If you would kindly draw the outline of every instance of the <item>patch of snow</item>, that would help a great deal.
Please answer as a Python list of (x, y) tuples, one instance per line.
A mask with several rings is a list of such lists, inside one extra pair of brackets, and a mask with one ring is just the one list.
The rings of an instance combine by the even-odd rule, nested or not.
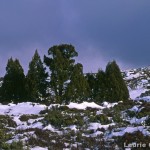
[(131, 79), (140, 77), (140, 73), (133, 74), (129, 74), (128, 72), (127, 77), (125, 77), (125, 80), (131, 80)]
[(55, 130), (52, 126), (52, 125), (49, 124), (48, 126), (44, 127), (44, 130), (49, 130), (53, 132), (55, 132)]
[(14, 104), (4, 105), (0, 104), (0, 114), (15, 115), (15, 116), (25, 114), (38, 114), (40, 111), (45, 109), (47, 107), (44, 105), (39, 104), (28, 102), (24, 102), (22, 103)]
[[(53, 107), (57, 107), (55, 106), (60, 107), (62, 105), (59, 104), (50, 104), (52, 105), (48, 106), (48, 109), (51, 109)], [(64, 106), (63, 104), (62, 106)]]
[(131, 150), (131, 148), (125, 148), (125, 150)]
[(9, 112), (10, 106), (6, 105), (4, 105), (0, 104), (0, 114), (4, 115), (5, 113)]
[(30, 149), (33, 150), (48, 150), (48, 148), (44, 148), (37, 146), (33, 148)]
[(41, 118), (34, 119), (30, 119), (29, 118), (28, 123), (33, 124), (33, 123), (43, 119), (45, 117), (39, 117)]
[(70, 145), (68, 143), (64, 143), (65, 147), (66, 147)]
[(147, 119), (147, 115), (146, 117), (143, 117), (139, 119), (135, 117), (134, 117), (130, 120), (130, 124), (142, 124), (142, 122), (143, 122)]
[(143, 100), (147, 102), (150, 102), (150, 96), (146, 96), (144, 97), (137, 98), (134, 100)]
[(139, 110), (138, 106), (133, 106), (130, 110), (129, 108), (130, 111), (139, 112)]
[(148, 89), (141, 88), (140, 89), (130, 90), (129, 89), (130, 98), (134, 100), (135, 99), (141, 95), (141, 94), (146, 92), (147, 90)]
[(136, 131), (141, 131), (144, 135), (148, 135), (149, 134), (144, 127), (144, 126), (133, 127), (131, 126), (132, 127), (127, 127), (127, 128), (120, 130), (122, 131), (116, 132), (112, 132), (109, 136), (109, 138), (112, 138), (114, 136), (122, 136), (126, 133), (132, 133)]
[(76, 125), (72, 125), (68, 127), (71, 128), (69, 129), (76, 131), (77, 131), (77, 126)]
[(100, 123), (90, 123), (88, 129), (89, 130), (93, 130), (91, 129), (96, 130), (99, 128), (109, 129), (107, 128), (110, 126), (112, 126), (116, 124), (114, 123), (109, 124), (105, 125), (101, 125)]
[(72, 109), (72, 108), (81, 109), (85, 110), (87, 107), (100, 109), (104, 109), (105, 108), (93, 102), (84, 102), (79, 104), (71, 102), (68, 106), (67, 104), (68, 107)]
[(62, 135), (62, 132), (57, 130), (53, 127), (51, 127), (53, 126), (49, 124), (49, 125), (43, 128), (43, 130), (50, 130), (50, 131), (58, 133), (60, 135)]
[(141, 82), (145, 84), (148, 83), (148, 80), (144, 79), (142, 79)]
[(31, 125), (30, 124), (30, 128), (37, 128), (42, 129), (43, 128), (43, 124), (41, 122), (37, 122), (35, 123)]
[(113, 103), (103, 102), (103, 107), (110, 108), (116, 106), (114, 105), (118, 105), (118, 103)]
[(100, 110), (95, 113), (98, 115), (103, 114), (102, 110)]
[(19, 117), (20, 119), (20, 116), (16, 116), (12, 119), (16, 122), (17, 126), (22, 125), (25, 123), (27, 122), (24, 122), (20, 121)]

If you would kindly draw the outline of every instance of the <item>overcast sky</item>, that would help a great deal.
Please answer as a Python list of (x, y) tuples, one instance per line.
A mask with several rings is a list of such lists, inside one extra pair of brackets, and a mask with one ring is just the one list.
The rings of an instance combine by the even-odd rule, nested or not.
[(0, 76), (4, 75), (8, 58), (12, 57), (14, 58), (18, 58), (26, 73), (28, 68), (28, 64), (37, 48), (42, 58), (45, 53), (47, 55), (48, 49), (54, 45), (59, 44), (66, 43), (74, 45), (79, 55), (77, 61), (82, 63), (84, 67), (84, 72), (96, 72), (100, 68), (104, 68), (108, 61), (115, 60), (117, 61), (122, 69), (136, 68), (150, 65), (150, 0), (93, 0), (95, 1), (87, 0), (1, 0), (0, 3), (0, 70)]

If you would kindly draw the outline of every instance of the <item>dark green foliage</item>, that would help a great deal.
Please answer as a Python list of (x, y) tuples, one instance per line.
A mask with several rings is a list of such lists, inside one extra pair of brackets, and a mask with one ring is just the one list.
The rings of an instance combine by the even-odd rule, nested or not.
[(78, 63), (78, 64), (75, 65), (72, 72), (70, 80), (70, 82), (67, 87), (66, 92), (66, 99), (67, 97), (66, 101), (68, 102), (72, 101), (70, 102), (82, 102), (83, 100), (87, 100), (89, 92), (89, 86), (87, 81), (84, 76), (83, 71), (83, 67), (82, 65)]
[(45, 71), (45, 69), (42, 62), (40, 57), (37, 51), (38, 50), (36, 50), (31, 62), (29, 64), (29, 68), (26, 78), (26, 84), (27, 96), (28, 100), (33, 101), (37, 101), (41, 100), (46, 97), (47, 82), (46, 80), (48, 75)]
[(23, 142), (21, 141), (17, 141), (19, 142), (12, 142), (10, 145), (10, 149), (13, 150), (24, 150), (23, 146)]
[(7, 100), (7, 102), (11, 102), (12, 99), (15, 102), (19, 102), (24, 100), (25, 98), (25, 77), (23, 69), (21, 65), (20, 64), (18, 59), (13, 60), (11, 57), (8, 61), (6, 69), (6, 73), (4, 77), (3, 83), (1, 89), (1, 99), (6, 102)]
[(37, 119), (38, 117), (38, 115), (32, 115), (34, 114), (30, 115), (21, 115), (19, 119), (21, 121), (26, 121), (26, 122), (30, 119)]
[(68, 84), (67, 82), (70, 78), (75, 61), (73, 58), (77, 56), (78, 56), (78, 54), (75, 50), (75, 48), (71, 45), (63, 44), (61, 45), (56, 46), (58, 45), (51, 47), (48, 51), (48, 55), (51, 57), (48, 57), (44, 56), (44, 61), (49, 68), (51, 72), (50, 78), (51, 76), (50, 84), (50, 88), (52, 93), (55, 97), (57, 102), (61, 103), (64, 97), (65, 91)]
[(123, 101), (128, 99), (129, 97), (129, 93), (126, 85), (124, 81), (120, 70), (118, 66), (114, 60), (113, 62), (109, 62), (106, 67), (106, 72), (107, 84), (106, 99), (111, 102), (123, 100)]
[(111, 122), (106, 115), (102, 114), (99, 115), (91, 116), (90, 115), (89, 121), (92, 122), (97, 122), (102, 124), (102, 125), (111, 123)]
[(7, 140), (5, 131), (2, 129), (0, 129), (0, 147), (2, 147), (3, 143)]
[(64, 120), (63, 115), (62, 116), (61, 111), (57, 110), (57, 106), (56, 108), (54, 107), (50, 110), (49, 110), (48, 114), (45, 116), (46, 124), (50, 124), (49, 123), (54, 126), (57, 127), (61, 127), (62, 123), (63, 125)]
[(107, 85), (107, 79), (104, 71), (102, 70), (98, 70), (98, 73), (96, 74), (95, 87), (94, 94), (95, 92), (94, 96), (95, 94), (95, 100), (98, 102), (104, 102), (102, 101), (106, 100)]
[(147, 103), (144, 102), (141, 106), (142, 110), (141, 108), (141, 111), (139, 107), (140, 112), (138, 112), (137, 117), (139, 118), (147, 116), (150, 116), (150, 110), (149, 112), (150, 108), (150, 103), (145, 102)]
[(26, 78), (26, 82), (27, 98), (30, 99), (32, 101), (37, 101), (41, 100), (46, 97), (47, 82), (46, 80), (48, 76), (48, 75), (45, 71), (46, 69), (44, 67), (40, 57), (37, 50), (36, 50), (31, 62), (29, 64), (29, 68)]
[(56, 101), (57, 102), (61, 103), (65, 100), (67, 99), (68, 102), (72, 100), (75, 101), (77, 101), (85, 99), (88, 93), (87, 90), (88, 86), (87, 82), (84, 77), (81, 64), (75, 64), (75, 60), (74, 57), (78, 56), (78, 54), (75, 50), (75, 48), (71, 45), (65, 44), (61, 44), (63, 45), (58, 45), (51, 47), (48, 51), (49, 57), (44, 56), (44, 61), (49, 68), (51, 73), (50, 78), (51, 78), (50, 83), (50, 87), (52, 95), (55, 97)]
[(4, 125), (9, 127), (16, 128), (17, 126), (16, 122), (9, 116), (5, 115), (0, 115), (0, 129), (4, 128)]
[(13, 141), (11, 144), (5, 143), (2, 144), (2, 149), (5, 150), (27, 150), (23, 148), (23, 142), (22, 141), (18, 141), (18, 142)]
[(127, 100), (129, 97), (129, 93), (126, 85), (124, 81), (120, 70), (118, 66), (115, 61), (108, 63), (107, 67), (106, 65), (106, 69), (105, 73), (103, 70), (98, 70), (98, 73), (94, 74), (90, 73), (86, 74), (86, 78), (88, 82), (90, 89), (90, 94), (89, 98), (92, 100), (94, 100), (99, 103), (100, 103), (104, 101), (114, 102), (116, 101)]
[(91, 100), (95, 100), (95, 96), (96, 92), (95, 93), (96, 81), (96, 76), (95, 78), (96, 75), (91, 73), (87, 73), (85, 77), (88, 83), (89, 87), (89, 97)]
[[(6, 103), (13, 101), (15, 102), (19, 102), (27, 100), (35, 102), (44, 102), (45, 104), (54, 103), (58, 103), (63, 104), (61, 103), (77, 102), (90, 101), (88, 100), (95, 101), (98, 103), (105, 101), (114, 102), (114, 101), (127, 100), (129, 97), (129, 93), (126, 85), (124, 81), (118, 65), (117, 65), (115, 61), (109, 62), (106, 67), (106, 71), (98, 70), (98, 73), (92, 74), (89, 73), (85, 75), (83, 73), (83, 66), (79, 63), (75, 64), (75, 57), (79, 56), (75, 50), (74, 46), (67, 44), (63, 44), (59, 45), (56, 45), (50, 48), (48, 52), (49, 57), (44, 56), (44, 63), (48, 66), (50, 70), (50, 75), (48, 79), (48, 73), (46, 73), (46, 69), (43, 64), (37, 50), (36, 50), (31, 62), (29, 64), (29, 69), (25, 79), (24, 72), (18, 60), (9, 59), (6, 69), (6, 74), (3, 80), (2, 86), (0, 89), (0, 96), (1, 102)], [(47, 82), (49, 78), (49, 83)]]
[(128, 110), (126, 112), (127, 114), (130, 118), (137, 117), (138, 114), (134, 111)]
[[(82, 126), (84, 125), (84, 121), (83, 118), (80, 113), (75, 113), (74, 117), (72, 114), (75, 111), (80, 112), (77, 110), (70, 110), (73, 111), (72, 113), (67, 110), (64, 112), (62, 112), (61, 108), (55, 107), (51, 107), (53, 108), (49, 110), (47, 115), (45, 116), (44, 120), (44, 124), (46, 125), (50, 124), (57, 128), (65, 127), (68, 126), (73, 125)], [(71, 114), (66, 114), (69, 113)], [(64, 115), (65, 114), (67, 115)]]

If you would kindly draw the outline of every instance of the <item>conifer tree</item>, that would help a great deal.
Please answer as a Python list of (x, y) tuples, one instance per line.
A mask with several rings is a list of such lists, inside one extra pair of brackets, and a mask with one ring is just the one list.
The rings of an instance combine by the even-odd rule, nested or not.
[(91, 101), (95, 100), (95, 94), (96, 80), (96, 75), (92, 73), (87, 73), (85, 77), (88, 83), (89, 87), (89, 96), (90, 100), (93, 100)]
[(21, 65), (20, 64), (18, 59), (13, 60), (11, 57), (8, 61), (6, 69), (6, 73), (4, 77), (1, 89), (1, 99), (8, 102), (14, 101), (15, 102), (19, 102), (24, 100), (25, 98), (25, 77), (23, 69)]
[(95, 97), (94, 97), (97, 102), (104, 102), (102, 101), (106, 100), (107, 85), (105, 84), (107, 84), (105, 72), (102, 70), (98, 70), (98, 73), (96, 75), (95, 86), (94, 93)]
[(74, 102), (82, 102), (84, 100), (88, 101), (86, 100), (88, 100), (89, 92), (89, 86), (87, 81), (84, 76), (83, 72), (83, 68), (82, 64), (79, 63), (74, 66), (70, 80), (70, 82), (67, 88), (66, 92), (66, 96), (67, 100), (65, 101), (70, 102), (70, 101)]
[(107, 83), (107, 88), (106, 99), (110, 100), (111, 102), (115, 101), (126, 100), (129, 98), (129, 93), (126, 85), (121, 74), (121, 72), (118, 65), (117, 65), (115, 61), (111, 62), (109, 62), (106, 67), (106, 71)]
[(26, 86), (27, 96), (28, 100), (34, 101), (38, 102), (36, 101), (42, 100), (46, 97), (47, 81), (46, 81), (48, 74), (45, 72), (46, 68), (44, 68), (42, 61), (39, 55), (37, 50), (36, 49), (34, 56), (32, 58), (31, 62), (29, 64), (29, 68), (26, 78)]
[(51, 92), (56, 99), (56, 102), (61, 103), (64, 98), (65, 92), (66, 92), (66, 88), (68, 85), (68, 80), (70, 80), (71, 73), (74, 66), (75, 61), (74, 57), (78, 56), (78, 54), (75, 50), (75, 48), (71, 45), (65, 44), (61, 44), (63, 45), (56, 45), (52, 47), (48, 50), (48, 53), (49, 57), (44, 56), (44, 60), (45, 64), (49, 67), (50, 71), (50, 86)]

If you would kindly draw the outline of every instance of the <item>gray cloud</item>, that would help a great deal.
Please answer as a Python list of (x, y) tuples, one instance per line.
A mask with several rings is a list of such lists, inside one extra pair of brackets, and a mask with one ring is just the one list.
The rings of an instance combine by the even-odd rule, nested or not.
[(47, 53), (48, 48), (56, 44), (65, 43), (70, 43), (74, 45), (79, 54), (78, 61), (83, 63), (85, 72), (90, 71), (94, 72), (99, 68), (105, 68), (106, 63), (112, 59), (116, 59), (123, 69), (133, 67), (149, 66), (150, 42), (150, 29), (149, 31), (150, 23), (150, 2), (147, 0), (143, 1), (139, 0), (126, 1), (114, 0), (115, 1), (107, 0), (108, 1), (102, 0), (103, 1), (95, 0), (94, 2), (85, 0), (80, 1), (69, 0), (71, 1), (61, 0), (50, 1), (48, 0), (23, 0), (3, 1), (0, 2), (0, 54), (1, 52), (0, 60), (0, 64), (1, 75), (4, 75), (5, 71), (4, 71), (7, 60), (11, 56), (19, 58), (26, 72), (28, 65), (36, 48), (37, 48), (42, 56)]

